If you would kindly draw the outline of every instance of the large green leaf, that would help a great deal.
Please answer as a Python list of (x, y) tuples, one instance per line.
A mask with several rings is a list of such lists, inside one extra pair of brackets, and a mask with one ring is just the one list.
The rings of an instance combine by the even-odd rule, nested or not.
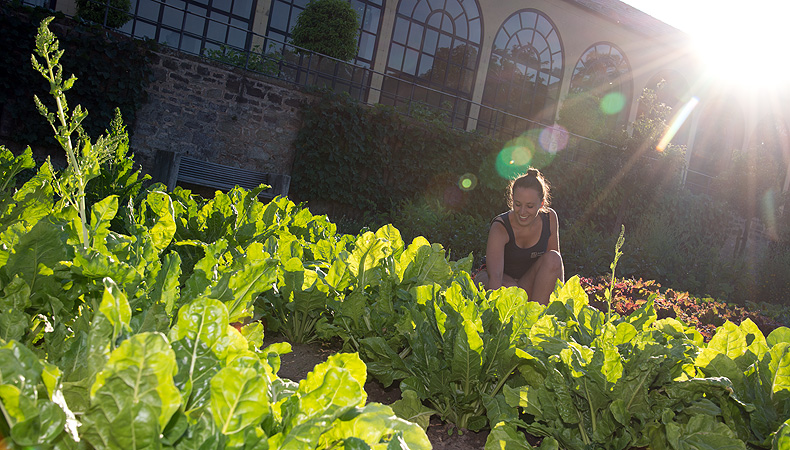
[(173, 380), (177, 370), (174, 353), (164, 336), (158, 333), (143, 333), (132, 336), (112, 352), (104, 369), (98, 373), (90, 392), (91, 398), (91, 406), (85, 417), (86, 434), (90, 436), (90, 441), (96, 445), (113, 441), (126, 437), (147, 436), (154, 432), (156, 439), (180, 405), (181, 399)]
[(105, 241), (108, 235), (111, 222), (116, 215), (118, 210), (118, 196), (112, 195), (94, 204), (91, 208), (90, 226), (88, 228), (89, 236), (91, 240), (92, 247), (101, 250), (106, 250), (106, 246)]
[(269, 385), (266, 378), (259, 375), (254, 369), (238, 367), (224, 367), (211, 380), (211, 411), (218, 429), (225, 435), (231, 435), (240, 432), (246, 428), (260, 422), (264, 416), (270, 413), (270, 400), (268, 396)]
[(382, 448), (385, 443), (396, 443), (399, 439), (405, 447), (398, 446), (394, 448), (407, 448), (411, 450), (431, 449), (431, 444), (422, 428), (412, 422), (396, 417), (390, 407), (376, 403), (371, 403), (350, 412), (333, 422), (320, 437), (319, 444), (316, 448), (330, 448), (340, 442), (346, 441), (346, 449), (355, 448), (347, 446), (350, 439), (359, 439), (369, 447), (362, 446), (357, 448)]
[(276, 262), (268, 253), (264, 251), (263, 244), (255, 242), (248, 247), (243, 255), (235, 260), (229, 270), (225, 271), (216, 285), (212, 286), (210, 296), (223, 301), (227, 305), (230, 322), (237, 322), (252, 315), (252, 303), (259, 294), (269, 289), (276, 280)]
[(386, 241), (377, 237), (371, 232), (367, 232), (362, 234), (357, 238), (353, 252), (348, 256), (348, 267), (351, 273), (355, 277), (357, 289), (363, 289), (368, 286), (377, 286), (383, 277), (383, 272), (382, 261), (387, 255), (388, 246)]
[(459, 381), (463, 387), (464, 394), (468, 394), (481, 383), (482, 359), (483, 342), (474, 323), (468, 319), (464, 319), (461, 328), (458, 329), (454, 337), (452, 360), (451, 369), (453, 379)]
[(169, 195), (163, 192), (155, 191), (150, 191), (143, 203), (143, 208), (147, 207), (153, 216), (145, 218), (152, 223), (148, 228), (148, 233), (151, 238), (156, 249), (160, 251), (167, 247), (174, 237), (176, 230), (175, 215), (173, 203)]
[[(770, 364), (769, 364), (771, 379), (771, 392), (774, 394), (783, 391), (790, 391), (790, 343), (781, 343), (772, 347), (769, 352), (770, 356)], [(790, 394), (790, 392), (785, 392), (785, 394)]]
[(175, 353), (178, 369), (175, 379), (176, 386), (180, 389), (187, 413), (207, 406), (210, 398), (210, 380), (221, 369), (220, 356), (214, 353), (213, 349), (226, 333), (228, 326), (227, 310), (221, 302), (213, 299), (201, 298), (181, 308), (178, 314), (178, 320), (170, 332), (170, 338), (173, 342), (172, 346)]
[(707, 348), (715, 350), (720, 353), (725, 355), (734, 360), (742, 355), (745, 351), (747, 346), (745, 333), (736, 325), (727, 320), (723, 325), (718, 328), (708, 344)]
[(485, 446), (485, 450), (532, 450), (533, 448), (527, 441), (525, 435), (514, 426), (505, 422), (502, 422), (495, 425), (491, 430), (487, 438)]
[(666, 432), (667, 438), (673, 449), (682, 450), (746, 450), (746, 444), (736, 437), (734, 432), (726, 425), (717, 421), (714, 417), (706, 415), (695, 415), (690, 418), (688, 424), (679, 424), (672, 422), (666, 424)]
[(21, 236), (18, 242), (16, 242), (5, 266), (5, 271), (9, 278), (17, 275), (27, 283), (33, 295), (40, 294), (48, 291), (41, 287), (58, 262), (70, 259), (65, 242), (65, 229), (62, 224), (58, 224), (48, 220), (40, 220), (29, 231)]
[(128, 329), (131, 317), (131, 310), (125, 293), (117, 286), (113, 280), (107, 277), (103, 281), (105, 287), (99, 309), (107, 318), (114, 328), (113, 337), (117, 337), (123, 329)]

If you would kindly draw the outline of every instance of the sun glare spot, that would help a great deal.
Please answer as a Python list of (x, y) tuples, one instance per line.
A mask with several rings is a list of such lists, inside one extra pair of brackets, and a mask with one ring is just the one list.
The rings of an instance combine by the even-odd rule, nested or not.
[(658, 144), (656, 148), (659, 151), (664, 151), (671, 141), (672, 139), (683, 125), (699, 102), (698, 97), (692, 97), (682, 108), (681, 107), (671, 120), (670, 125)]
[(618, 92), (610, 92), (604, 96), (600, 103), (600, 108), (602, 112), (608, 115), (613, 115), (619, 113), (624, 107), (626, 103), (626, 98), (622, 93)]
[(477, 178), (474, 174), (470, 173), (466, 173), (460, 177), (458, 185), (461, 190), (466, 191), (470, 191), (476, 188), (478, 182)]
[(539, 142), (543, 150), (548, 152), (554, 154), (562, 150), (568, 145), (569, 135), (566, 129), (559, 125), (555, 125), (541, 130), (539, 137)]
[(790, 3), (762, 0), (745, 3), (729, 0), (710, 4), (703, 19), (698, 20), (690, 26), (688, 31), (692, 35), (696, 49), (702, 59), (708, 78), (721, 80), (740, 87), (774, 87), (781, 83), (787, 84), (790, 61), (781, 50), (781, 45), (790, 39), (790, 29), (786, 23), (790, 8)]

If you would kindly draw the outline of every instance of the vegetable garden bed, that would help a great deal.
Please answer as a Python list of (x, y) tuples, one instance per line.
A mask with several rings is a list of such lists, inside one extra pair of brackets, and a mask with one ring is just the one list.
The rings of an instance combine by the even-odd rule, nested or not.
[[(36, 101), (68, 155), (69, 167), (57, 173), (49, 162), (35, 167), (30, 149), (19, 155), (0, 149), (0, 448), (200, 449), (427, 449), (432, 445), (424, 429), (439, 431), (432, 443), (449, 448), (460, 442), (438, 438), (462, 430), (467, 439), (486, 435), (485, 448), (529, 449), (540, 440), (540, 449), (701, 449), (790, 448), (790, 329), (780, 326), (765, 334), (750, 317), (737, 324), (726, 320), (706, 338), (699, 330), (673, 317), (658, 317), (660, 297), (652, 294), (621, 311), (610, 289), (604, 312), (593, 306), (579, 276), (559, 285), (546, 306), (529, 301), (521, 289), (481, 290), (470, 278), (472, 256), (452, 262), (443, 247), (419, 237), (407, 243), (392, 225), (354, 235), (339, 234), (336, 225), (281, 196), (264, 205), (257, 197), (263, 187), (249, 191), (239, 188), (205, 199), (178, 188), (169, 193), (161, 183), (144, 187), (127, 154), (129, 142), (119, 118), (96, 143), (78, 131), (87, 114), (78, 107), (69, 110), (64, 93), (74, 82), (61, 74), (57, 42), (44, 21), (39, 31), (36, 67), (51, 85), (57, 112)], [(291, 345), (285, 342), (265, 342), (265, 334), (281, 334), (291, 343), (333, 342), (337, 345), (297, 383), (281, 375)], [(401, 397), (388, 405), (371, 401), (365, 388), (373, 377), (388, 395), (396, 385)], [(36, 168), (35, 176), (16, 188), (15, 178), (22, 170)], [(617, 241), (614, 271), (622, 242)]]

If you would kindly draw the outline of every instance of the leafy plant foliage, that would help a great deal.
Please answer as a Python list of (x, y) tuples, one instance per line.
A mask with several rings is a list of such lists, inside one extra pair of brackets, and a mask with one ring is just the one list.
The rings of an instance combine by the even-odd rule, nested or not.
[(357, 55), (357, 37), (360, 19), (357, 12), (348, 1), (340, 0), (311, 0), (297, 18), (296, 23), (291, 33), (291, 38), (293, 45), (324, 55), (344, 61), (349, 61)]
[[(94, 144), (80, 137), (76, 149), (70, 137), (87, 114), (78, 106), (69, 111), (63, 94), (73, 82), (60, 65), (61, 50), (45, 19), (36, 38), (39, 58), (33, 64), (52, 84), (58, 112), (40, 111), (49, 119), (68, 154), (69, 167), (57, 173), (49, 162), (39, 166), (34, 177), (17, 188), (15, 178), (21, 170), (35, 167), (30, 148), (18, 156), (0, 147), (2, 186), (0, 217), (0, 292), (0, 444), (5, 448), (250, 448), (431, 448), (422, 428), (396, 417), (388, 406), (365, 402), (366, 366), (356, 354), (337, 354), (318, 366), (299, 384), (277, 377), (281, 355), (291, 350), (289, 344), (275, 344), (262, 350), (263, 328), (259, 322), (243, 324), (253, 313), (253, 301), (263, 292), (272, 289), (282, 270), (279, 258), (298, 239), (314, 240), (321, 226), (332, 227), (282, 197), (264, 206), (256, 200), (259, 189), (247, 192), (237, 188), (208, 202), (181, 190), (170, 195), (158, 184), (141, 190), (125, 164), (126, 135), (120, 122)], [(89, 205), (84, 201), (91, 186), (96, 200)]]
[[(78, 25), (59, 15), (52, 24), (62, 35), (62, 48), (68, 52), (69, 57), (63, 61), (64, 73), (74, 74), (79, 81), (70, 92), (71, 101), (91, 111), (91, 120), (83, 122), (85, 133), (96, 140), (115, 117), (115, 108), (119, 109), (127, 124), (133, 126), (136, 116), (136, 112), (145, 100), (145, 88), (151, 73), (151, 43), (122, 37), (93, 28)], [(5, 50), (0, 55), (0, 102), (4, 105), (3, 116), (13, 141), (38, 146), (59, 147), (45, 123), (40, 120), (39, 114), (31, 100), (33, 95), (37, 95), (49, 107), (55, 109), (54, 104), (49, 103), (49, 87), (35, 71), (30, 70), (30, 56), (33, 52), (37, 25), (50, 11), (44, 9), (14, 6), (14, 2), (3, 2), (0, 6), (0, 42)]]

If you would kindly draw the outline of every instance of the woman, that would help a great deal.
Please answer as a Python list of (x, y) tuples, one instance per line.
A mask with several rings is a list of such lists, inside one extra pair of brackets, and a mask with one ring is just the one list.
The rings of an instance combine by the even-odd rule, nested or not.
[(475, 282), (482, 282), (489, 289), (496, 289), (500, 287), (518, 286), (527, 291), (529, 300), (547, 304), (558, 280), (564, 282), (564, 269), (559, 244), (559, 231), (557, 215), (549, 206), (550, 201), (549, 184), (537, 169), (530, 168), (527, 173), (511, 181), (507, 191), (507, 197), (510, 210), (494, 218), (491, 224), (487, 244), (484, 270), (475, 277)]

